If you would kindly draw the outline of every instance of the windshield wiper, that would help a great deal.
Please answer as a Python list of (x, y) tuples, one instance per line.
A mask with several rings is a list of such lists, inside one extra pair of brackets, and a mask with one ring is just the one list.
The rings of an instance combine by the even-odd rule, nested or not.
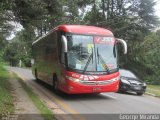
[(84, 74), (86, 71), (89, 64), (92, 58), (92, 64), (93, 62), (93, 49), (92, 47), (92, 52), (89, 57), (87, 62), (82, 73)]
[(103, 58), (99, 53), (99, 50), (97, 46), (97, 51), (98, 63), (98, 65), (100, 60), (102, 64), (102, 65), (106, 70), (109, 74), (110, 72), (110, 71), (106, 63)]

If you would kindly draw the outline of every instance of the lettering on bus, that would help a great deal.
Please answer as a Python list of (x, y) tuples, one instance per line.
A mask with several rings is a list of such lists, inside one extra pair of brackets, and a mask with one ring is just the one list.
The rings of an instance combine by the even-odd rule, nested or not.
[(97, 44), (111, 44), (111, 45), (115, 44), (115, 41), (113, 37), (105, 37), (99, 36), (95, 36), (94, 39), (94, 43)]
[(90, 80), (94, 80), (100, 78), (98, 76), (92, 75), (82, 75), (74, 73), (73, 72), (72, 77), (77, 78), (83, 80), (87, 80), (85, 81)]

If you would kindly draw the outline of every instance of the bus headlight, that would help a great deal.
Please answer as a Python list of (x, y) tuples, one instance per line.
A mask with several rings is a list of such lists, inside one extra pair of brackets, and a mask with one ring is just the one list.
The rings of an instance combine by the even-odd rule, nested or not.
[(82, 80), (75, 78), (74, 78), (70, 76), (66, 76), (67, 79), (70, 80), (74, 82), (78, 82), (78, 83)]

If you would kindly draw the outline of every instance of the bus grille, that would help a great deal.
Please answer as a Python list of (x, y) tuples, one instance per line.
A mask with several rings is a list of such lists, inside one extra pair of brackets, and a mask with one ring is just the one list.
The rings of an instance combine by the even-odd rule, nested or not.
[(81, 81), (81, 84), (90, 85), (103, 85), (112, 83), (120, 79), (114, 78), (114, 79), (101, 81)]

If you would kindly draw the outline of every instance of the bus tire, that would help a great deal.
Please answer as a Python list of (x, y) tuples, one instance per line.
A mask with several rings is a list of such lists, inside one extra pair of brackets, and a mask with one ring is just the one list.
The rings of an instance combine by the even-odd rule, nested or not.
[(53, 89), (54, 91), (58, 91), (58, 82), (57, 75), (55, 73), (53, 76)]
[(38, 78), (37, 72), (37, 69), (35, 69), (35, 77), (36, 81), (40, 80)]

